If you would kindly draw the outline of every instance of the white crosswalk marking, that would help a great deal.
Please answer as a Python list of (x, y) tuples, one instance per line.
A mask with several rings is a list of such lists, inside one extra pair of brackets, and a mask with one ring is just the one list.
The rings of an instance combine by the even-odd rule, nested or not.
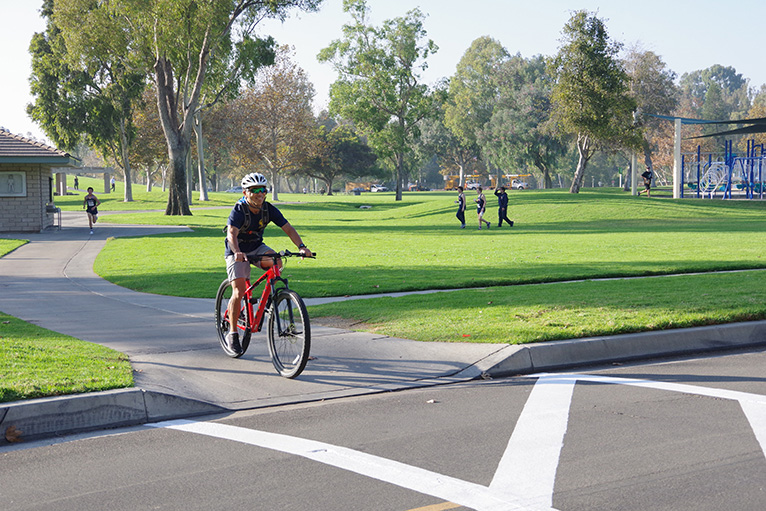
[(556, 511), (552, 506), (555, 477), (567, 427), (571, 402), (575, 385), (579, 381), (624, 385), (739, 401), (766, 457), (766, 396), (734, 391), (674, 383), (584, 374), (533, 374), (538, 379), (517, 422), (491, 483), (487, 487), (358, 451), (321, 442), (212, 422), (200, 422), (181, 420), (156, 423), (147, 426), (191, 432), (263, 447), (303, 457), (393, 484), (479, 511)]
[(541, 511), (546, 508), (528, 508), (506, 499), (486, 487), (369, 454), (325, 443), (289, 436), (216, 423), (180, 420), (153, 424), (153, 426), (196, 433), (262, 447), (300, 456), (413, 490), (480, 511)]
[(570, 407), (576, 379), (572, 378), (555, 378), (545, 377), (539, 379), (529, 397), (515, 428), (490, 486), (491, 489), (514, 500), (522, 499), (528, 505), (544, 507), (551, 507), (556, 473), (567, 427)]

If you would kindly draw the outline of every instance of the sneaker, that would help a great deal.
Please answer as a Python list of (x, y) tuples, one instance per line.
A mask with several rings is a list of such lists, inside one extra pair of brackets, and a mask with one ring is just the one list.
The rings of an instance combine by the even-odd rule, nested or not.
[(487, 229), (490, 229), (491, 224), (488, 222), (487, 225)]
[(461, 225), (461, 229), (463, 229), (467, 226), (464, 224), (463, 224)]
[(510, 223), (510, 227), (513, 227), (514, 226), (514, 222), (512, 220)]
[(229, 349), (233, 352), (237, 354), (241, 353), (241, 349), (238, 332), (229, 332), (226, 336), (226, 343)]

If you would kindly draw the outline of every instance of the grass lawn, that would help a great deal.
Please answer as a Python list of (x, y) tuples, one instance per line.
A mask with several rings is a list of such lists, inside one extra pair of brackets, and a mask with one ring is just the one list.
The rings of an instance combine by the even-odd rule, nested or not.
[(126, 356), (109, 348), (79, 340), (32, 325), (13, 317), (0, 313), (0, 402), (129, 387), (133, 385), (132, 369)]
[[(462, 231), (454, 217), (454, 192), (406, 193), (403, 201), (395, 202), (391, 193), (328, 197), (282, 194), (278, 205), (319, 257), (315, 260), (287, 262), (291, 285), (305, 297), (354, 295), (412, 290), (487, 287), (483, 290), (391, 299), (387, 298), (311, 307), (311, 317), (335, 316), (347, 325), (411, 339), (483, 342), (528, 342), (763, 318), (765, 300), (730, 300), (737, 295), (758, 297), (763, 285), (761, 272), (730, 276), (687, 276), (666, 288), (670, 279), (628, 280), (542, 286), (521, 286), (532, 283), (744, 269), (765, 268), (766, 204), (754, 201), (713, 201), (634, 198), (616, 189), (586, 189), (576, 196), (564, 190), (511, 192), (509, 216), (517, 223), (513, 228), (478, 230), (478, 222)], [(193, 217), (168, 217), (161, 213), (138, 213), (103, 217), (108, 222), (191, 225), (195, 232), (110, 241), (96, 262), (96, 272), (119, 285), (146, 292), (212, 298), (223, 276), (223, 227), (230, 208), (195, 210)], [(266, 232), (266, 243), (276, 249), (293, 248), (281, 230), (271, 225)], [(487, 218), (494, 220), (496, 199), (490, 197)], [(231, 204), (237, 197), (229, 194), (210, 194), (217, 199), (221, 195)]]
[[(427, 289), (459, 289), (463, 291), (342, 302), (308, 308), (314, 322), (342, 325), (410, 339), (466, 342), (521, 343), (760, 319), (766, 318), (766, 271), (756, 270), (766, 267), (766, 203), (752, 201), (671, 200), (632, 197), (616, 189), (585, 189), (575, 196), (564, 190), (510, 192), (510, 215), (517, 226), (479, 230), (474, 208), (467, 211), (468, 228), (461, 230), (455, 217), (455, 192), (406, 193), (400, 202), (393, 201), (393, 193), (329, 196), (281, 194), (278, 206), (318, 256), (317, 260), (288, 261), (287, 272), (292, 287), (306, 297), (353, 295)], [(110, 240), (96, 261), (96, 272), (114, 283), (143, 292), (211, 298), (224, 276), (222, 227), (238, 194), (211, 193), (209, 202), (192, 201), (192, 217), (165, 217), (166, 194), (157, 189), (148, 194), (140, 185), (133, 188), (135, 202), (123, 203), (121, 182), (115, 194), (103, 194), (103, 181), (80, 177), (80, 189), (93, 185), (102, 202), (100, 211), (133, 211), (129, 213), (99, 217), (104, 222), (191, 226), (191, 233)], [(12, 317), (0, 315), (0, 401), (132, 386), (130, 364), (120, 354), (29, 325)], [(276, 249), (294, 248), (279, 228), (269, 226), (265, 242)], [(61, 209), (81, 211), (84, 192), (55, 199)], [(0, 240), (0, 257), (22, 245), (25, 240)], [(496, 222), (496, 199), (489, 194), (486, 219)], [(600, 278), (675, 274), (690, 274), (642, 279), (592, 280)], [(690, 275), (720, 270), (751, 270), (728, 273)]]
[(28, 242), (28, 240), (14, 239), (4, 239), (0, 238), (0, 257), (1, 257), (9, 253)]

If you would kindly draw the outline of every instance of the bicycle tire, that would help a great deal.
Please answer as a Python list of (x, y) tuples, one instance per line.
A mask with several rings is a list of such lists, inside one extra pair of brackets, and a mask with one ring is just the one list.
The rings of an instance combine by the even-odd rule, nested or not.
[(238, 358), (242, 356), (248, 348), (251, 336), (251, 330), (247, 313), (245, 300), (243, 299), (238, 328), (240, 335), (241, 352), (239, 353), (230, 350), (226, 342), (226, 335), (230, 328), (228, 316), (228, 306), (229, 300), (232, 294), (232, 286), (230, 280), (224, 280), (221, 284), (216, 295), (215, 314), (215, 319), (216, 329), (221, 347), (227, 355), (233, 358)]
[(273, 365), (281, 376), (292, 379), (300, 375), (304, 369), (309, 358), (311, 336), (309, 319), (304, 302), (298, 294), (291, 290), (284, 289), (279, 291), (271, 304), (267, 331), (269, 349)]

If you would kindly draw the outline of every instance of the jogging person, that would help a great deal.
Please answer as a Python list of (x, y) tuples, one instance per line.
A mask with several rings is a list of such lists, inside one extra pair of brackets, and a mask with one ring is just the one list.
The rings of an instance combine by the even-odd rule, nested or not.
[(90, 232), (90, 234), (93, 234), (93, 224), (97, 222), (97, 217), (98, 213), (97, 206), (100, 205), (100, 201), (93, 193), (93, 188), (88, 186), (87, 190), (87, 194), (84, 199), (83, 204), (83, 208), (85, 208), (88, 217)]
[(486, 200), (483, 191), (482, 186), (477, 189), (478, 194), (475, 200), (477, 204), (477, 212), (479, 224), (479, 230), (481, 230), (483, 222), (487, 224), (487, 229), (489, 229), (491, 225), (489, 221), (482, 219), (485, 212), (486, 204)]
[[(228, 278), (232, 284), (232, 295), (228, 303), (229, 332), (226, 336), (226, 341), (232, 352), (241, 353), (237, 324), (241, 308), (241, 301), (246, 289), (246, 281), (250, 276), (250, 263), (248, 257), (277, 253), (263, 243), (263, 233), (266, 226), (271, 222), (280, 227), (297, 247), (302, 255), (310, 255), (311, 253), (295, 230), (276, 207), (265, 201), (267, 190), (267, 180), (261, 173), (251, 173), (242, 178), (243, 197), (235, 204), (228, 218), (225, 245), (225, 256)], [(253, 257), (253, 263), (265, 271), (273, 265), (273, 259)]]
[[(647, 197), (651, 197), (650, 196), (651, 183), (653, 178), (653, 172), (647, 164), (646, 171), (641, 174), (642, 179), (643, 178), (646, 195)], [(639, 191), (637, 195), (641, 196), (641, 191)]]
[(458, 210), (456, 214), (457, 219), (461, 222), (461, 228), (465, 228), (465, 216), (466, 202), (462, 186), (458, 186), (458, 200), (455, 201), (455, 203), (459, 204)]
[(502, 227), (503, 220), (506, 221), (511, 228), (514, 224), (514, 222), (507, 218), (508, 202), (508, 196), (506, 192), (506, 188), (503, 186), (495, 189), (494, 193), (498, 198), (498, 227)]

